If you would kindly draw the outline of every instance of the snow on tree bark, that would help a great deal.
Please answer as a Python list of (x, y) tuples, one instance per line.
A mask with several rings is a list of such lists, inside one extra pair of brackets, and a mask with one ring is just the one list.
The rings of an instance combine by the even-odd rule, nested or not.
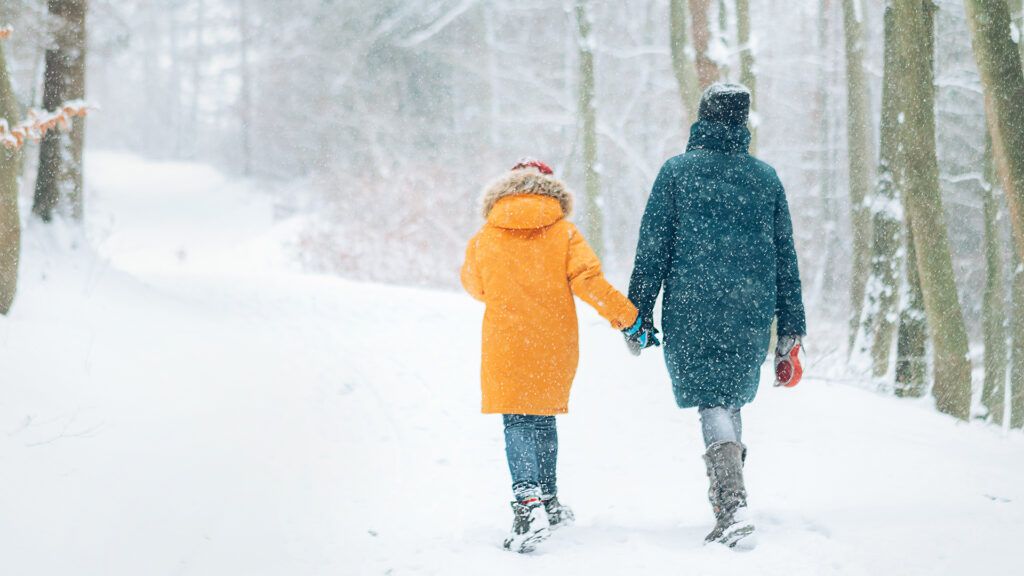
[[(75, 117), (70, 131), (51, 131), (46, 134), (40, 148), (40, 157), (32, 211), (44, 221), (52, 220), (56, 211), (62, 211), (75, 220), (81, 220), (83, 216), (83, 183), (82, 162), (85, 121), (83, 117)], [(66, 101), (83, 99), (85, 95), (86, 51), (86, 26), (87, 0), (49, 0), (48, 10), (57, 23), (54, 33), (54, 47), (46, 51), (43, 106), (47, 110), (58, 110)]]
[(998, 203), (995, 193), (994, 169), (991, 146), (991, 138), (986, 138), (985, 176), (981, 184), (980, 191), (983, 207), (984, 233), (984, 249), (986, 265), (986, 279), (982, 306), (984, 350), (984, 377), (982, 401), (993, 421), (1002, 425), (1004, 415), (1007, 362), (1005, 297), (1003, 279), (1003, 252), (998, 223)]
[(957, 292), (940, 189), (935, 140), (934, 83), (932, 44), (934, 4), (929, 0), (907, 0), (892, 3), (896, 48), (903, 56), (903, 73), (897, 75), (897, 87), (902, 108), (901, 115), (905, 137), (899, 153), (900, 179), (905, 185), (905, 204), (908, 211), (915, 241), (916, 261), (934, 354), (933, 393), (938, 410), (961, 419), (968, 419), (971, 400), (971, 364), (968, 354), (968, 340)]
[(906, 274), (904, 283), (897, 338), (897, 354), (895, 374), (895, 394), (900, 397), (919, 397), (925, 394), (927, 387), (927, 361), (926, 356), (928, 327), (917, 265), (915, 242), (909, 217), (905, 223)]
[(902, 261), (899, 249), (903, 224), (902, 207), (900, 203), (900, 183), (893, 169), (900, 140), (901, 126), (898, 120), (900, 105), (895, 84), (895, 75), (898, 70), (897, 55), (892, 39), (892, 16), (890, 10), (886, 10), (883, 82), (880, 139), (880, 153), (874, 197), (871, 202), (872, 234), (870, 261), (870, 275), (867, 281), (864, 320), (861, 327), (863, 348), (870, 351), (872, 362), (872, 372), (875, 377), (884, 377), (889, 371), (892, 342), (896, 324), (895, 315), (899, 294), (899, 281)]

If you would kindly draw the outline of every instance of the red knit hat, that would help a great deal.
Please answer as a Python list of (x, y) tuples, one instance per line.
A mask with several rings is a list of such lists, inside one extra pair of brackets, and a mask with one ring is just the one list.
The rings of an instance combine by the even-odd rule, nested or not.
[(535, 168), (545, 175), (552, 175), (553, 171), (547, 164), (538, 160), (530, 158), (523, 158), (510, 170), (514, 171), (529, 168)]

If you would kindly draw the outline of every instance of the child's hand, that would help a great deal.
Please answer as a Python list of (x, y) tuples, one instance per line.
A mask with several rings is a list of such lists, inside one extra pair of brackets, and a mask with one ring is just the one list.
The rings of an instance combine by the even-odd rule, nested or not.
[(779, 336), (776, 348), (775, 365), (776, 378), (775, 386), (794, 387), (800, 382), (803, 371), (799, 356), (801, 345), (801, 336)]
[(624, 335), (628, 349), (635, 356), (639, 356), (642, 350), (652, 346), (661, 346), (657, 336), (658, 330), (653, 327), (653, 322), (643, 321), (639, 315), (634, 324), (629, 328), (622, 331)]

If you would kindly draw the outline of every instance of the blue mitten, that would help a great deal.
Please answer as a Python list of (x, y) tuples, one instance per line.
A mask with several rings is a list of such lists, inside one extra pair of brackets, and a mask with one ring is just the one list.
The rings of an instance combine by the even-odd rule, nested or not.
[(627, 346), (631, 354), (635, 356), (639, 356), (642, 350), (654, 346), (661, 346), (660, 342), (657, 337), (658, 331), (653, 325), (653, 320), (644, 320), (638, 315), (634, 324), (629, 328), (622, 330)]

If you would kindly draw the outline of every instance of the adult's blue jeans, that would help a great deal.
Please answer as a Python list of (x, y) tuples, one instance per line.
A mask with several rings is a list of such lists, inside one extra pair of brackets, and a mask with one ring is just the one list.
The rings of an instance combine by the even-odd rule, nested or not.
[(505, 414), (503, 418), (507, 459), (512, 479), (512, 487), (515, 498), (520, 501), (535, 496), (552, 496), (557, 494), (556, 473), (558, 443), (555, 416), (547, 416)]
[(742, 443), (742, 421), (739, 407), (699, 407), (699, 413), (705, 446), (709, 447), (714, 444), (724, 442), (731, 442)]

